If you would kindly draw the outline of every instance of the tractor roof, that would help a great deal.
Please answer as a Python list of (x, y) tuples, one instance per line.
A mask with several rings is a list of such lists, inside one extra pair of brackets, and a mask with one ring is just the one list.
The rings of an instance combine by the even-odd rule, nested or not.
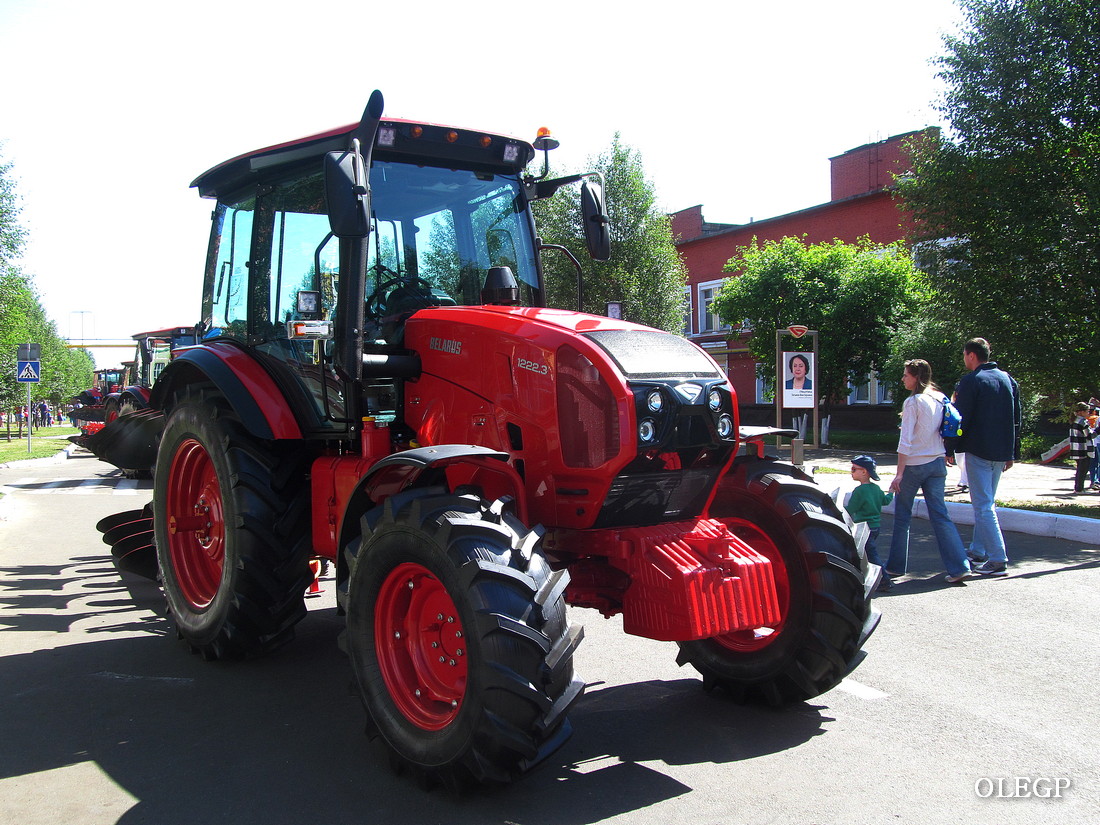
[[(530, 143), (516, 138), (434, 124), (395, 119), (381, 121), (374, 149), (373, 158), (505, 174), (520, 174), (534, 156), (534, 149)], [(351, 124), (312, 135), (259, 149), (228, 160), (201, 174), (192, 183), (203, 197), (227, 198), (247, 189), (264, 177), (280, 175), (296, 167), (317, 164), (327, 152), (346, 150), (358, 124)]]

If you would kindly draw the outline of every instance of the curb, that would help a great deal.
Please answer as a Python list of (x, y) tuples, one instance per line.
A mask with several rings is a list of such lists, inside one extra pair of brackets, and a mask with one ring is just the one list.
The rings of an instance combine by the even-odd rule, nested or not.
[(18, 465), (25, 466), (29, 466), (52, 463), (57, 463), (71, 458), (73, 453), (80, 448), (77, 444), (70, 444), (54, 455), (42, 458), (28, 459), (19, 459), (6, 462), (0, 464), (0, 468), (5, 469)]
[[(1100, 521), (1083, 517), (1040, 512), (1011, 508), (997, 507), (996, 511), (1001, 530), (1096, 544), (1100, 541)], [(973, 525), (975, 520), (972, 505), (956, 502), (946, 502), (949, 518), (956, 524)], [(915, 501), (914, 516), (927, 519), (927, 507), (922, 498)], [(892, 502), (882, 511), (892, 515), (895, 509)]]
[[(1094, 544), (1100, 543), (1100, 521), (1083, 517), (1039, 512), (1013, 508), (996, 507), (1000, 527), (1006, 531)], [(955, 502), (946, 502), (948, 514), (953, 524), (974, 525), (974, 513), (971, 504)], [(913, 516), (928, 520), (927, 506), (922, 497), (914, 501)], [(895, 508), (894, 501), (883, 508), (883, 513), (893, 516)], [(846, 504), (852, 492), (844, 492), (842, 501)]]

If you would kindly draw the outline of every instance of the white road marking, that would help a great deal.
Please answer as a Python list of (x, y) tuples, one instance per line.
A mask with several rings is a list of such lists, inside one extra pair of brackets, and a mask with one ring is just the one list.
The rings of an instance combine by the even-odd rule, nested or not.
[(836, 688), (859, 698), (870, 700), (876, 700), (888, 698), (889, 694), (858, 682), (851, 679), (845, 678)]

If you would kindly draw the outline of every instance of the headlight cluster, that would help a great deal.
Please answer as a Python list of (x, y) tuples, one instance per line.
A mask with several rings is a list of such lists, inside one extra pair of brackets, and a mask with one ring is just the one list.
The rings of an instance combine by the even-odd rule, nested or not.
[[(733, 414), (733, 400), (727, 385), (720, 383), (703, 384), (692, 382), (672, 383), (658, 385), (635, 386), (638, 443), (643, 446), (654, 446), (667, 440), (674, 426), (680, 426), (681, 433), (676, 440), (694, 443), (700, 440), (713, 440), (715, 432), (721, 440), (731, 440), (736, 437)], [(707, 438), (704, 431), (708, 431), (712, 434)]]
[[(646, 417), (639, 420), (638, 429), (638, 440), (644, 444), (652, 444), (658, 439), (657, 421), (652, 417)], [(646, 412), (653, 416), (659, 416), (666, 407), (666, 403), (662, 392), (659, 388), (655, 388), (646, 393), (644, 407)]]

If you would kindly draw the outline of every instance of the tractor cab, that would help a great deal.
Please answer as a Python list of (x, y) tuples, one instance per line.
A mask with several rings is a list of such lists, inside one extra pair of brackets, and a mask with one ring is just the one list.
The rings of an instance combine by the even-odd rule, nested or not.
[[(338, 438), (355, 429), (363, 416), (393, 413), (399, 392), (393, 381), (416, 372), (416, 357), (404, 349), (404, 322), (416, 311), (431, 307), (459, 307), (495, 303), (543, 306), (544, 298), (537, 243), (528, 202), (554, 192), (555, 184), (523, 173), (535, 154), (535, 146), (515, 138), (418, 122), (378, 119), (367, 135), (361, 123), (250, 153), (210, 169), (193, 183), (204, 197), (216, 198), (205, 279), (200, 330), (204, 343), (219, 340), (245, 347), (274, 378), (306, 437)], [(542, 136), (534, 144), (547, 149), (553, 141)]]

